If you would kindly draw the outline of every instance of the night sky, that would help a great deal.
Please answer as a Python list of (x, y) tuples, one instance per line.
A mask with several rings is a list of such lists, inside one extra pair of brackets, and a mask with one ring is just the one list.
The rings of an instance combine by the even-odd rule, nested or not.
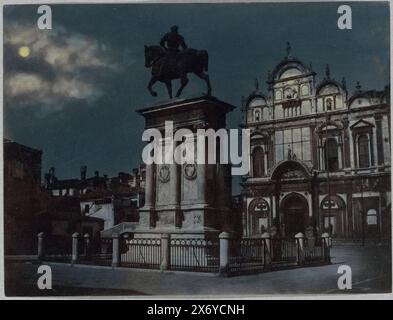
[[(240, 103), (242, 94), (246, 96), (254, 89), (254, 79), (258, 77), (261, 89), (265, 92), (267, 74), (285, 55), (286, 42), (291, 41), (293, 55), (307, 64), (311, 63), (321, 81), (323, 77), (326, 63), (330, 65), (331, 76), (340, 81), (345, 75), (349, 91), (354, 91), (356, 81), (360, 81), (363, 89), (383, 89), (389, 82), (389, 7), (386, 3), (352, 3), (353, 30), (338, 30), (337, 25), (337, 4), (196, 4), (170, 5), (148, 4), (116, 5), (51, 5), (53, 16), (53, 30), (38, 30), (36, 23), (38, 6), (5, 6), (4, 14), (4, 136), (20, 143), (43, 150), (43, 171), (54, 165), (59, 178), (79, 177), (80, 165), (87, 165), (89, 177), (98, 169), (101, 174), (116, 175), (120, 171), (129, 172), (141, 162), (143, 119), (134, 110), (167, 98), (164, 84), (157, 83), (155, 88), (160, 96), (152, 98), (146, 89), (151, 73), (144, 66), (144, 45), (158, 44), (160, 38), (172, 25), (177, 24), (189, 47), (208, 50), (209, 54), (209, 72), (213, 88), (213, 95), (238, 107), (229, 117), (228, 127), (236, 128), (241, 120)], [(183, 95), (195, 95), (205, 91), (204, 82), (191, 74), (189, 83)], [(26, 51), (20, 51), (21, 47), (28, 47), (28, 57)]]

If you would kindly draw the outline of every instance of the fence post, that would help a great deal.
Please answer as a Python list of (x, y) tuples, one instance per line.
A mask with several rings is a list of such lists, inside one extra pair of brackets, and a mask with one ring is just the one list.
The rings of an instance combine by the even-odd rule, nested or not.
[(305, 252), (304, 245), (304, 234), (300, 232), (295, 235), (297, 251), (297, 264), (299, 265), (303, 265), (304, 263), (304, 250)]
[(316, 240), (315, 236), (314, 229), (312, 226), (308, 226), (310, 227), (307, 227), (305, 232), (305, 236), (307, 240), (307, 244), (309, 248), (314, 248), (315, 246)]
[(323, 260), (326, 262), (330, 263), (330, 237), (329, 233), (323, 233), (321, 237), (322, 239), (322, 252)]
[(44, 258), (45, 253), (44, 250), (44, 234), (45, 233), (41, 232), (37, 234), (38, 239), (37, 256), (39, 262), (41, 262)]
[(229, 251), (230, 245), (229, 247), (230, 238), (230, 234), (227, 232), (223, 232), (219, 234), (220, 248), (220, 259), (219, 274), (222, 276), (227, 276), (229, 273)]
[(263, 252), (264, 258), (264, 267), (266, 270), (270, 270), (271, 268), (272, 260), (271, 253), (272, 255), (271, 248), (271, 237), (270, 233), (266, 232), (264, 233), (263, 233), (261, 237), (262, 237), (264, 245), (264, 249), (263, 247), (264, 253)]
[(120, 253), (119, 238), (119, 234), (115, 233), (113, 234), (112, 235), (112, 247), (113, 245), (112, 252), (112, 267), (118, 267), (120, 264)]
[(161, 234), (161, 256), (160, 271), (167, 270), (170, 268), (170, 234), (166, 233), (162, 233), (164, 234)]
[(84, 253), (86, 257), (86, 258), (90, 258), (91, 249), (90, 236), (87, 232), (84, 236), (84, 245), (85, 245), (84, 249)]
[(78, 260), (78, 247), (79, 233), (75, 232), (76, 233), (72, 234), (72, 257), (71, 264), (73, 264), (77, 262)]

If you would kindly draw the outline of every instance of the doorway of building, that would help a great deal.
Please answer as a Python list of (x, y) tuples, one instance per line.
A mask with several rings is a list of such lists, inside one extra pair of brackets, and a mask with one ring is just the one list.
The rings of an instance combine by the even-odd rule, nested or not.
[(284, 215), (285, 233), (286, 237), (294, 237), (294, 235), (300, 232), (305, 233), (305, 218), (308, 212), (308, 205), (306, 199), (302, 196), (298, 194), (294, 193), (289, 195), (283, 200), (281, 208)]
[(339, 196), (335, 195), (330, 195), (332, 196), (327, 196), (322, 200), (320, 210), (322, 214), (323, 220), (322, 232), (328, 232), (331, 236), (336, 237), (346, 237), (345, 216), (345, 204), (343, 200)]

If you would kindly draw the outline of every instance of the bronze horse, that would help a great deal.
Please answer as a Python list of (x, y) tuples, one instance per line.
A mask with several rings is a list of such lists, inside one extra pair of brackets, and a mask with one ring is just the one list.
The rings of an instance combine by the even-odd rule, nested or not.
[(153, 91), (152, 86), (158, 81), (165, 83), (168, 91), (169, 97), (172, 98), (172, 79), (181, 79), (181, 85), (176, 94), (176, 97), (179, 97), (182, 91), (188, 82), (187, 73), (193, 73), (206, 82), (207, 86), (207, 95), (211, 95), (211, 87), (208, 74), (204, 73), (208, 70), (208, 53), (204, 50), (186, 49), (180, 52), (174, 57), (168, 57), (168, 53), (165, 48), (158, 46), (145, 46), (145, 67), (151, 68), (152, 77), (148, 85), (148, 90), (153, 96), (157, 96), (157, 92)]

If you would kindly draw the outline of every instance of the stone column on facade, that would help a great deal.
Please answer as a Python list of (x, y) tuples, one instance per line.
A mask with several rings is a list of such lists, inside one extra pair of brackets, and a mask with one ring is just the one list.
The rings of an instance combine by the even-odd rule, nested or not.
[(351, 148), (351, 167), (353, 168), (357, 168), (358, 166), (357, 154), (356, 139), (355, 135), (352, 132), (350, 144)]
[(274, 165), (274, 130), (271, 129), (269, 132), (271, 139), (270, 137), (269, 144), (269, 169), (273, 167)]
[(376, 129), (377, 128), (373, 127), (371, 133), (370, 131), (369, 140), (369, 146), (370, 162), (370, 166), (374, 166), (376, 165), (375, 156), (377, 156), (377, 146), (375, 141), (374, 140), (376, 136)]
[(351, 179), (348, 183), (347, 194), (347, 207), (349, 218), (349, 223), (350, 229), (349, 229), (351, 238), (352, 237), (353, 239), (355, 236), (356, 231), (355, 222), (354, 207), (355, 207), (353, 202), (354, 200), (353, 196), (354, 188), (353, 182)]
[[(311, 125), (310, 127), (311, 145), (311, 149), (312, 161), (315, 165), (316, 164), (319, 162), (318, 155), (318, 138), (316, 132), (316, 127), (315, 125)], [(319, 169), (319, 166), (318, 167)]]
[(274, 201), (275, 212), (276, 214), (275, 218), (277, 222), (277, 226), (280, 233), (281, 235), (284, 230), (282, 230), (282, 224), (280, 208), (280, 187), (278, 184), (278, 182), (275, 182)]
[(344, 117), (342, 121), (343, 125), (343, 141), (342, 145), (343, 153), (343, 168), (350, 168), (351, 166), (351, 160), (350, 153), (351, 155), (350, 148), (349, 130), (348, 128), (349, 122), (347, 117)]
[(317, 229), (315, 230), (318, 235), (320, 231), (320, 220), (319, 203), (318, 194), (319, 196), (318, 187), (319, 182), (318, 184), (317, 172), (314, 172), (312, 176), (310, 184), (311, 190), (310, 192), (311, 196), (312, 211), (313, 213), (312, 226)]
[(343, 159), (343, 154), (342, 149), (343, 145), (339, 137), (338, 146), (338, 167), (339, 169), (343, 169), (344, 167), (343, 162), (344, 164)]
[(268, 158), (268, 154), (267, 149), (265, 144), (264, 159), (264, 173), (265, 177), (267, 174), (267, 170)]
[(323, 146), (321, 145), (318, 146), (319, 156), (319, 168), (322, 172), (324, 169), (324, 153)]
[(375, 115), (376, 129), (376, 134), (377, 160), (377, 165), (379, 166), (383, 164), (384, 162), (384, 155), (383, 157), (384, 151), (383, 137), (382, 128), (382, 116), (381, 114), (377, 114)]
[(277, 217), (276, 202), (276, 196), (274, 195), (271, 197), (272, 201), (272, 214), (273, 220)]
[(389, 118), (386, 114), (382, 116), (382, 136), (385, 137), (382, 141), (383, 141), (383, 163), (388, 164), (391, 162), (390, 149), (390, 128), (389, 124), (390, 124)]

